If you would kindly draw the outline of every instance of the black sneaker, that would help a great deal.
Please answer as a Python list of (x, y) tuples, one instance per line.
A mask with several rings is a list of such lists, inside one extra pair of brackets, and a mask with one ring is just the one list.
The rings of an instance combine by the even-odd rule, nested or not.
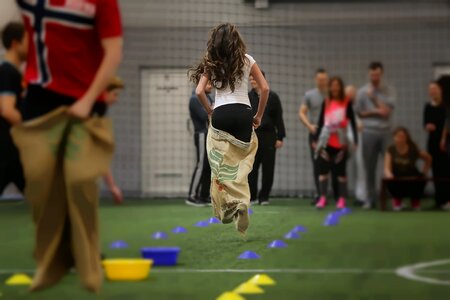
[(207, 206), (207, 203), (203, 201), (196, 199), (189, 198), (185, 200), (185, 203), (188, 205), (196, 207), (203, 207)]

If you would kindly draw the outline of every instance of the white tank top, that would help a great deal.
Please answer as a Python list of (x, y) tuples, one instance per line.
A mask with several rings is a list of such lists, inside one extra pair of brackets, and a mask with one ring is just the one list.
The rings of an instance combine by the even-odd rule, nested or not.
[(230, 86), (223, 90), (216, 90), (215, 103), (214, 109), (220, 106), (230, 104), (243, 104), (247, 105), (251, 107), (250, 101), (248, 95), (248, 89), (249, 79), (250, 73), (255, 61), (250, 55), (246, 54), (245, 55), (247, 59), (244, 66), (244, 73), (241, 81), (235, 88), (234, 92), (231, 91)]

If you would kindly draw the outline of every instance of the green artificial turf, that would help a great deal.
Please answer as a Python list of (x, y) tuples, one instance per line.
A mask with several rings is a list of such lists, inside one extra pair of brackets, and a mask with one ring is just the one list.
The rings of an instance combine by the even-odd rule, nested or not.
[[(144, 246), (179, 246), (182, 250), (177, 267), (159, 267), (153, 269), (148, 280), (140, 282), (106, 282), (99, 296), (92, 295), (81, 289), (75, 274), (71, 274), (55, 287), (39, 293), (29, 294), (26, 287), (10, 287), (3, 284), (13, 270), (32, 270), (33, 227), (27, 205), (23, 203), (0, 203), (0, 299), (214, 299), (222, 293), (233, 289), (241, 283), (253, 276), (257, 272), (224, 272), (220, 270), (262, 269), (278, 282), (276, 286), (264, 288), (265, 294), (245, 296), (246, 299), (441, 299), (449, 299), (450, 286), (411, 281), (397, 276), (394, 270), (402, 266), (445, 259), (450, 259), (450, 214), (443, 212), (417, 212), (385, 213), (355, 209), (351, 215), (342, 217), (339, 225), (335, 227), (326, 227), (322, 225), (324, 219), (331, 210), (317, 212), (305, 200), (275, 199), (269, 207), (254, 207), (247, 243), (242, 241), (232, 225), (212, 225), (203, 229), (193, 226), (196, 222), (211, 217), (211, 209), (187, 207), (182, 200), (127, 201), (120, 207), (106, 202), (100, 207), (101, 232), (103, 251), (108, 258), (131, 258), (140, 256), (140, 248)], [(268, 250), (267, 245), (275, 239), (281, 239), (296, 225), (303, 225), (309, 230), (297, 240), (287, 240), (288, 248)], [(418, 275), (450, 282), (450, 264), (417, 271)], [(247, 249), (262, 255), (260, 260), (237, 260), (238, 255)], [(130, 248), (119, 250), (109, 249), (109, 244), (116, 240), (125, 240)], [(150, 235), (157, 230), (169, 233), (169, 240), (153, 240)], [(176, 235), (169, 231), (176, 226), (185, 226), (189, 233)], [(210, 270), (203, 273), (197, 270)]]

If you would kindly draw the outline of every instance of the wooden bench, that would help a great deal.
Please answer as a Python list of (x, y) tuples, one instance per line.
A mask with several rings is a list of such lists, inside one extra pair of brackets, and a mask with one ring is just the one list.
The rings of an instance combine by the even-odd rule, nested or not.
[(450, 185), (450, 178), (442, 178), (420, 177), (412, 177), (410, 178), (395, 178), (391, 179), (383, 178), (381, 182), (380, 199), (380, 205), (379, 207), (381, 211), (386, 211), (387, 209), (388, 195), (387, 184), (390, 182), (399, 182), (403, 181), (414, 182), (438, 182), (449, 183)]

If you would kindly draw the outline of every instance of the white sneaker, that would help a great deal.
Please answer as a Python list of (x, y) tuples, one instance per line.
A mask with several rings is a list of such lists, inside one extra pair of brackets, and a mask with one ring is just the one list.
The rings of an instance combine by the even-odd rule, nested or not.
[(448, 202), (444, 205), (441, 206), (442, 209), (446, 211), (450, 211), (450, 201)]
[(260, 204), (262, 206), (268, 206), (270, 204), (268, 200), (264, 200), (266, 201), (261, 201)]
[(372, 208), (372, 203), (370, 202), (365, 202), (363, 206), (361, 207), (366, 210), (371, 210)]
[(260, 202), (257, 200), (252, 200), (250, 201), (251, 205), (256, 205)]

